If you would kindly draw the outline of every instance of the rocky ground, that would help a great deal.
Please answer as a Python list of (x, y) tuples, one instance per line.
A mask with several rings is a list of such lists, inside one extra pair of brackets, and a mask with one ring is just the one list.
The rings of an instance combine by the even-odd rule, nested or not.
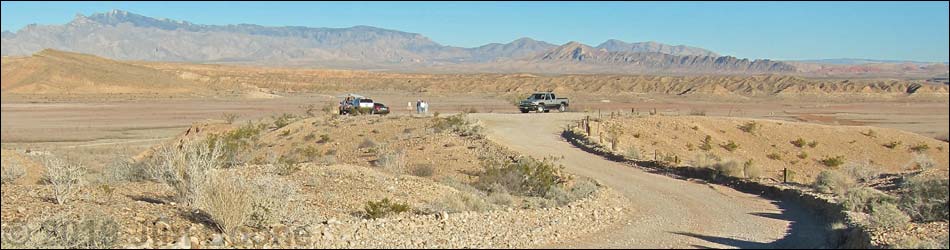
[[(2, 217), (5, 248), (21, 246), (17, 236), (55, 219), (66, 218), (67, 222), (109, 217), (118, 223), (116, 247), (153, 248), (206, 248), (295, 247), (318, 248), (461, 248), (532, 247), (573, 240), (612, 227), (633, 211), (626, 204), (625, 198), (609, 188), (596, 186), (588, 193), (560, 206), (546, 198), (503, 194), (507, 197), (499, 203), (495, 195), (469, 186), (485, 168), (484, 161), (489, 158), (504, 159), (517, 156), (510, 151), (476, 135), (461, 136), (450, 128), (438, 129), (432, 117), (315, 117), (306, 119), (296, 118), (283, 127), (265, 127), (247, 152), (246, 164), (231, 168), (246, 178), (289, 186), (294, 192), (287, 199), (287, 212), (279, 222), (261, 227), (240, 229), (250, 237), (223, 235), (208, 218), (189, 207), (176, 202), (174, 189), (165, 184), (147, 180), (117, 181), (106, 178), (89, 178), (74, 201), (61, 206), (53, 202), (52, 186), (35, 182), (4, 184), (2, 190)], [(242, 126), (215, 121), (198, 123), (168, 143), (226, 133)], [(366, 203), (384, 198), (409, 205), (408, 212), (377, 219), (368, 219), (363, 213)], [(35, 171), (37, 163), (22, 151), (4, 150), (4, 157), (16, 157)], [(288, 173), (277, 174), (280, 159), (294, 158), (296, 169)], [(447, 209), (459, 197), (474, 197), (478, 206), (468, 205)], [(400, 164), (383, 164), (379, 160), (397, 151), (405, 160)], [(158, 146), (135, 157), (140, 162), (146, 162), (157, 153)], [(419, 166), (432, 167), (432, 173), (422, 175), (412, 170)], [(566, 188), (583, 180), (572, 178)], [(107, 167), (99, 175), (115, 170)]]

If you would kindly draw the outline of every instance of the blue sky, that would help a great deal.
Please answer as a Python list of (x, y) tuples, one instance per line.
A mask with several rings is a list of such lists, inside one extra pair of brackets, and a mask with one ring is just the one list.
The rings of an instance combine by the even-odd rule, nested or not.
[(8, 2), (4, 1), (0, 6), (3, 30), (15, 31), (28, 24), (62, 24), (68, 22), (78, 13), (86, 15), (118, 9), (153, 17), (162, 17), (202, 24), (229, 24), (248, 23), (272, 26), (345, 27), (366, 25), (422, 34), (443, 45), (473, 47), (495, 42), (506, 43), (521, 37), (528, 37), (556, 44), (576, 41), (595, 46), (608, 39), (619, 39), (629, 42), (652, 41), (675, 45), (681, 44), (706, 48), (722, 54), (746, 58), (765, 58), (785, 60), (829, 58), (857, 58), (946, 62), (950, 56), (950, 29), (947, 2)]

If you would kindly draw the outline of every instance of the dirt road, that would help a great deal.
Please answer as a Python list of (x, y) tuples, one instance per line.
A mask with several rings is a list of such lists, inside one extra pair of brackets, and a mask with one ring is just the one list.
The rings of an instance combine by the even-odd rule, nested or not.
[(565, 157), (561, 162), (570, 173), (593, 178), (608, 186), (621, 192), (631, 201), (628, 208), (632, 215), (625, 221), (619, 221), (614, 229), (566, 245), (546, 246), (556, 248), (825, 248), (827, 244), (825, 224), (816, 217), (794, 204), (766, 199), (758, 196), (739, 192), (724, 186), (707, 184), (699, 181), (687, 181), (648, 173), (636, 168), (609, 161), (576, 148), (562, 139), (559, 134), (565, 124), (581, 117), (584, 113), (560, 113), (532, 114), (474, 114), (487, 127), (489, 138), (512, 149), (531, 156), (540, 157), (552, 155)]

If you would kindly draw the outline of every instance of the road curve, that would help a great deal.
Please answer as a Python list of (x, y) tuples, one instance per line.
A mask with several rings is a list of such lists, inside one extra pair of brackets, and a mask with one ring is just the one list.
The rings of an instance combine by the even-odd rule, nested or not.
[(592, 178), (609, 187), (619, 191), (630, 201), (628, 209), (632, 211), (627, 221), (620, 221), (610, 230), (571, 243), (545, 247), (558, 248), (827, 248), (827, 235), (824, 222), (793, 203), (765, 199), (759, 196), (740, 192), (724, 186), (708, 184), (700, 181), (687, 181), (649, 173), (639, 169), (607, 160), (599, 156), (587, 153), (575, 147), (559, 136), (564, 126), (582, 117), (584, 113), (554, 113), (540, 114), (530, 113), (526, 114), (472, 114), (486, 127), (488, 138), (525, 155), (540, 157), (553, 155), (565, 157), (560, 162), (571, 173)]

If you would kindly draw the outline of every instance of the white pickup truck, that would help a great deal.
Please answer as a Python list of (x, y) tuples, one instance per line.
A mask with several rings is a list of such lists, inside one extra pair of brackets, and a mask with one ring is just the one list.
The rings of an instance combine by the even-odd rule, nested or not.
[(528, 113), (529, 111), (548, 112), (552, 109), (556, 109), (562, 112), (566, 111), (570, 103), (568, 98), (559, 98), (552, 92), (536, 92), (526, 99), (521, 101), (518, 106), (520, 111), (523, 113)]

